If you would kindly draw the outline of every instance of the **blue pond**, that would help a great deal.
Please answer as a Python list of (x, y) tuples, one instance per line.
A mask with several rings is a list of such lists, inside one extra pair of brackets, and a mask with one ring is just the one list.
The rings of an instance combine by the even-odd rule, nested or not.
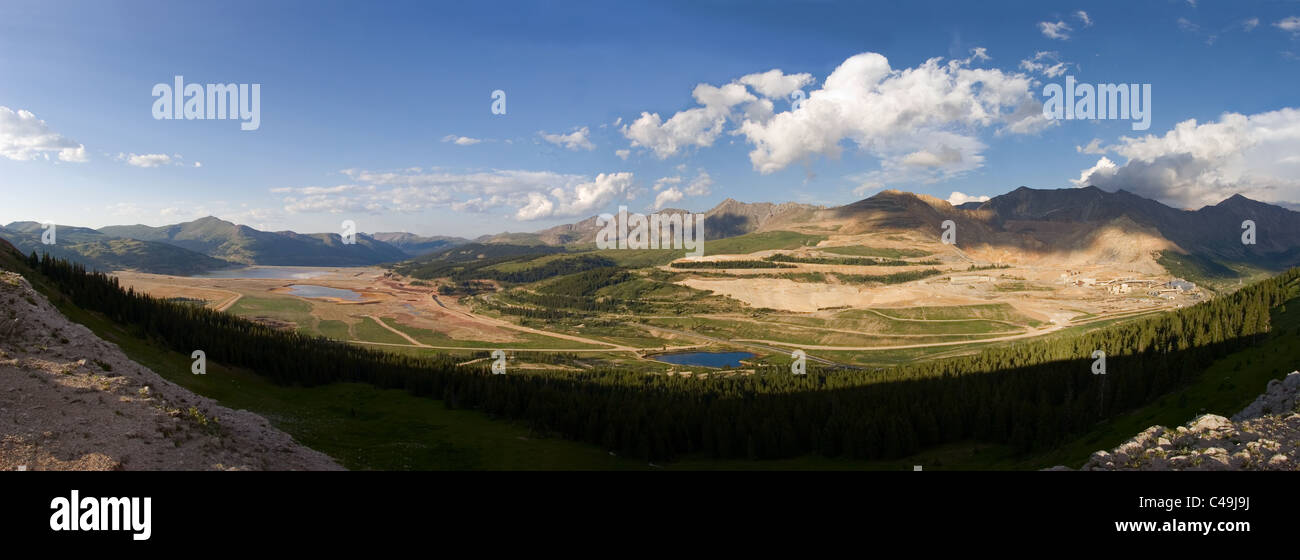
[(290, 290), (290, 294), (308, 298), (336, 298), (351, 301), (360, 301), (362, 298), (360, 294), (352, 290), (333, 288), (323, 286), (294, 284), (289, 286)]
[(652, 357), (656, 360), (679, 365), (713, 367), (741, 366), (741, 360), (753, 358), (755, 354), (747, 352), (685, 352), (684, 353), (660, 354)]

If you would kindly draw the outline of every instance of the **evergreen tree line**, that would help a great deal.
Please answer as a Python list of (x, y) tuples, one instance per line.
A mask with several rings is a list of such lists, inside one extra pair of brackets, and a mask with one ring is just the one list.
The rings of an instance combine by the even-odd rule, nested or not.
[[(617, 266), (614, 261), (606, 257), (595, 255), (581, 255), (557, 258), (534, 266), (531, 261), (548, 256), (554, 253), (491, 257), (473, 261), (438, 262), (422, 263), (417, 266), (406, 265), (398, 267), (398, 271), (419, 278), (429, 279), (446, 277), (456, 284), (479, 280), (493, 280), (510, 283), (524, 284), (589, 270)], [(500, 265), (510, 265), (509, 269), (495, 268)]]
[[(1270, 331), (1270, 311), (1293, 297), (1300, 270), (1296, 268), (1228, 295), (1186, 308), (1084, 334), (998, 346), (975, 355), (908, 364), (874, 372), (823, 369), (809, 363), (808, 374), (796, 376), (783, 367), (759, 368), (754, 375), (698, 379), (609, 369), (491, 375), (485, 363), (458, 368), (449, 356), (417, 357), (386, 353), (273, 329), (224, 313), (170, 302), (120, 288), (116, 279), (65, 261), (32, 255), (28, 262), (77, 306), (97, 312), (183, 354), (201, 348), (213, 362), (249, 369), (279, 384), (309, 386), (348, 381), (404, 390), (460, 407), (525, 422), (537, 431), (595, 444), (622, 454), (662, 461), (692, 453), (719, 458), (776, 459), (810, 454), (859, 459), (898, 458), (932, 445), (968, 440), (1009, 444), (1022, 451), (1048, 448), (1089, 429), (1099, 421), (1143, 405), (1188, 382), (1211, 362), (1256, 343)], [(1094, 375), (1091, 369), (1095, 349), (1107, 353), (1107, 375)]]

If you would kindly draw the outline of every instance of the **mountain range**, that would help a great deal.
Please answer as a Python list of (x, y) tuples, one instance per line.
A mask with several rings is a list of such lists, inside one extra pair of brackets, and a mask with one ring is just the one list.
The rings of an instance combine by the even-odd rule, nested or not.
[[(1022, 187), (984, 202), (955, 206), (931, 196), (888, 190), (848, 205), (829, 207), (795, 203), (745, 203), (729, 198), (706, 212), (707, 240), (778, 230), (856, 235), (893, 231), (907, 232), (925, 239), (938, 238), (943, 222), (950, 220), (958, 227), (957, 246), (966, 252), (983, 250), (995, 255), (1015, 250), (1023, 254), (1070, 253), (1076, 260), (1135, 261), (1159, 252), (1163, 267), (1176, 266), (1204, 276), (1234, 276), (1232, 264), (1276, 270), (1300, 264), (1300, 212), (1235, 195), (1218, 204), (1193, 211), (1174, 208), (1123, 190), (1112, 192), (1097, 188), (1037, 189)], [(422, 236), (405, 232), (358, 234), (355, 244), (344, 244), (338, 234), (263, 231), (211, 217), (160, 227), (137, 225), (104, 227), (98, 230), (59, 225), (57, 246), (40, 245), (41, 226), (34, 222), (15, 222), (0, 228), (0, 235), (25, 252), (44, 251), (102, 269), (127, 269), (170, 274), (192, 274), (218, 268), (250, 264), (290, 266), (355, 266), (396, 262), (441, 253), (460, 246), (509, 245), (581, 248), (590, 245), (601, 228), (595, 217), (530, 233), (506, 233), (470, 239), (448, 236)], [(1255, 244), (1242, 243), (1242, 225), (1247, 219), (1255, 223)], [(686, 213), (680, 209), (664, 209), (661, 214)]]
[(192, 275), (215, 269), (231, 267), (233, 263), (201, 253), (164, 243), (113, 236), (94, 229), (60, 225), (55, 226), (55, 244), (45, 245), (41, 240), (44, 229), (38, 222), (13, 222), (0, 228), (0, 237), (7, 240), (25, 254), (36, 252), (81, 263), (89, 268), (104, 270), (128, 269), (175, 275)]
[[(955, 206), (934, 197), (889, 189), (848, 205), (828, 207), (791, 203), (744, 203), (729, 198), (705, 213), (708, 240), (756, 232), (782, 230), (839, 235), (868, 235), (875, 232), (906, 231), (925, 239), (938, 238), (943, 223), (951, 219), (957, 228), (957, 246), (964, 250), (983, 250), (995, 254), (1011, 251), (1029, 255), (1074, 253), (1073, 260), (1123, 261), (1149, 257), (1151, 252), (1164, 252), (1163, 259), (1181, 261), (1203, 275), (1234, 275), (1228, 263), (1275, 270), (1300, 264), (1300, 212), (1235, 195), (1217, 204), (1192, 211), (1173, 208), (1124, 190), (1110, 192), (1098, 188), (1036, 189), (1022, 187), (984, 202), (970, 202)], [(532, 234), (509, 234), (485, 238), (485, 242), (579, 245), (592, 243), (600, 227), (594, 217), (579, 222), (555, 227)], [(1242, 243), (1243, 223), (1248, 220), (1255, 223), (1255, 244)], [(684, 210), (668, 209), (660, 213), (680, 213)]]

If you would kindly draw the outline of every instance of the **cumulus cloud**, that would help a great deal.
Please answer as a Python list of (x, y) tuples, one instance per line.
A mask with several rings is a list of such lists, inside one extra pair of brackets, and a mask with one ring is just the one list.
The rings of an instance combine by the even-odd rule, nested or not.
[(1039, 29), (1044, 36), (1051, 39), (1062, 40), (1068, 40), (1070, 37), (1069, 32), (1073, 31), (1069, 25), (1062, 21), (1050, 22), (1038, 22)]
[(1260, 23), (1259, 18), (1253, 17), (1242, 21), (1241, 26), (1243, 30), (1249, 32), (1256, 28)]
[(680, 201), (685, 197), (684, 193), (676, 187), (672, 187), (661, 191), (656, 195), (653, 206), (655, 210), (659, 210), (663, 208), (668, 204)]
[(1032, 134), (1056, 123), (1045, 118), (1031, 88), (1035, 82), (1029, 75), (972, 67), (973, 62), (990, 59), (984, 48), (976, 48), (967, 59), (944, 61), (938, 57), (912, 68), (893, 69), (880, 53), (864, 53), (848, 58), (826, 77), (820, 88), (808, 92), (797, 107), (777, 112), (773, 100), (810, 87), (815, 82), (810, 74), (786, 74), (780, 70), (749, 74), (722, 86), (699, 84), (692, 93), (697, 106), (674, 113), (666, 120), (657, 113), (646, 112), (621, 130), (633, 147), (645, 147), (662, 159), (689, 149), (711, 146), (724, 133), (742, 138), (753, 147), (749, 155), (754, 170), (769, 174), (818, 156), (838, 158), (846, 145), (881, 160), (877, 181), (919, 180), (932, 183), (982, 166), (984, 145), (976, 136), (980, 129), (992, 129), (997, 134)]
[(787, 75), (778, 69), (773, 69), (766, 72), (746, 75), (739, 79), (738, 83), (749, 86), (760, 95), (770, 99), (787, 99), (795, 90), (805, 87), (813, 82), (812, 75), (807, 73), (791, 74)]
[(615, 155), (621, 159), (625, 161), (627, 160), (630, 154), (630, 150), (626, 149), (615, 150)]
[(989, 200), (990, 196), (972, 196), (958, 191), (954, 191), (947, 200), (951, 205), (956, 206), (969, 202), (984, 202)]
[[(918, 167), (932, 170), (923, 174), (930, 180), (953, 176), (981, 165), (984, 146), (975, 136), (976, 129), (1001, 126), (1000, 132), (1029, 133), (1051, 124), (1042, 117), (1041, 106), (1033, 102), (1032, 79), (1025, 74), (1010, 74), (994, 69), (969, 68), (972, 58), (944, 63), (934, 58), (914, 68), (894, 70), (883, 55), (866, 52), (847, 59), (827, 77), (822, 87), (809, 93), (801, 109), (780, 113), (765, 122), (746, 120), (738, 130), (754, 147), (749, 156), (754, 169), (767, 174), (816, 155), (837, 158), (847, 140), (864, 152), (881, 159), (882, 171), (896, 170), (914, 176)], [(879, 180), (901, 180), (907, 178), (889, 175)]]
[(574, 217), (592, 214), (616, 199), (631, 195), (635, 177), (630, 172), (602, 173), (594, 177), (557, 173), (548, 171), (498, 170), (461, 173), (413, 168), (392, 172), (376, 172), (352, 169), (342, 171), (351, 182), (329, 186), (280, 187), (270, 191), (281, 196), (285, 211), (291, 213), (401, 213), (418, 212), (434, 208), (447, 208), (460, 212), (486, 212), (501, 208), (510, 209), (517, 220), (531, 220), (555, 217)]
[(664, 177), (656, 180), (652, 189), (657, 192), (654, 203), (654, 209), (661, 209), (666, 204), (680, 201), (687, 196), (706, 196), (710, 194), (714, 182), (710, 175), (704, 170), (700, 169), (696, 177), (688, 181), (683, 176), (674, 176)]
[(26, 161), (41, 157), (47, 160), (53, 153), (59, 161), (80, 163), (88, 161), (87, 154), (84, 146), (51, 130), (49, 126), (28, 110), (15, 110), (0, 105), (0, 156), (13, 160)]
[(594, 150), (596, 146), (589, 140), (589, 128), (584, 126), (575, 130), (568, 134), (551, 134), (543, 132), (539, 133), (544, 140), (552, 144), (558, 145), (570, 150)]
[(1082, 10), (1080, 10), (1075, 12), (1074, 17), (1080, 20), (1085, 28), (1093, 26), (1093, 22), (1087, 12)]
[(460, 146), (465, 146), (474, 145), (483, 141), (480, 139), (469, 137), (453, 135), (447, 135), (440, 140), (445, 143), (453, 143)]
[(1250, 115), (1226, 113), (1215, 122), (1199, 123), (1194, 119), (1181, 122), (1163, 136), (1148, 135), (1136, 138), (1122, 137), (1119, 143), (1106, 149), (1128, 159), (1121, 166), (1104, 157), (1093, 167), (1082, 172), (1075, 186), (1094, 185), (1107, 190), (1123, 189), (1178, 206), (1192, 208), (1216, 203), (1237, 193), (1254, 199), (1272, 202), (1292, 202), (1300, 200), (1300, 159), (1294, 156), (1300, 152), (1300, 109), (1286, 108), (1280, 110)]
[(698, 84), (693, 92), (693, 98), (702, 106), (678, 112), (666, 121), (657, 113), (642, 112), (638, 119), (622, 127), (621, 131), (634, 147), (645, 147), (654, 152), (659, 158), (664, 159), (690, 147), (710, 147), (723, 130), (732, 113), (732, 108), (742, 103), (759, 101), (757, 97), (747, 91), (744, 85), (733, 83), (718, 87), (707, 84)]

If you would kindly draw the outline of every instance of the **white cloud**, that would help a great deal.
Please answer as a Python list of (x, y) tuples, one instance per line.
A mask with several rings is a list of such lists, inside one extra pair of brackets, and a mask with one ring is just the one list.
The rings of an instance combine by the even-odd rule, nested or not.
[[(557, 201), (552, 212), (548, 214), (532, 214), (524, 218), (524, 208), (515, 215), (518, 219), (525, 220), (546, 217), (566, 217), (585, 216), (591, 214), (617, 198), (626, 194), (633, 181), (633, 174), (629, 172), (599, 174), (594, 180), (567, 187), (557, 187), (550, 192), (551, 197)], [(530, 202), (533, 193), (530, 193)]]
[[(657, 193), (654, 204), (654, 209), (659, 209), (668, 203), (677, 202), (688, 196), (706, 196), (710, 194), (714, 181), (707, 172), (701, 169), (695, 178), (687, 182), (682, 176), (672, 176), (660, 178), (654, 182), (653, 189)], [(685, 188), (681, 187), (685, 182)]]
[(1225, 113), (1218, 121), (1199, 124), (1194, 119), (1181, 122), (1163, 136), (1123, 137), (1118, 145), (1107, 147), (1112, 152), (1129, 159), (1122, 165), (1116, 165), (1105, 158), (1092, 168), (1084, 171), (1075, 183), (1080, 186), (1093, 185), (1110, 190), (1122, 188), (1141, 195), (1184, 207), (1197, 207), (1218, 202), (1237, 193), (1254, 199), (1272, 202), (1292, 202), (1300, 200), (1300, 159), (1291, 157), (1300, 152), (1300, 109), (1286, 108), (1281, 110), (1251, 115)]
[(1118, 168), (1115, 163), (1106, 157), (1102, 157), (1090, 168), (1082, 171), (1079, 179), (1070, 181), (1077, 187), (1094, 186), (1094, 181), (1101, 181), (1114, 176)]
[(919, 152), (927, 152), (948, 164), (939, 176), (949, 176), (980, 166), (984, 145), (972, 135), (977, 128), (999, 126), (1010, 133), (1030, 132), (1043, 119), (1040, 105), (1033, 104), (1032, 79), (1022, 74), (1008, 74), (996, 69), (969, 69), (970, 59), (941, 63), (937, 57), (911, 69), (893, 70), (884, 56), (866, 52), (847, 59), (826, 78), (821, 89), (811, 91), (800, 110), (778, 113), (765, 122), (746, 120), (738, 130), (755, 148), (749, 154), (754, 169), (767, 174), (817, 155), (838, 158), (846, 139), (863, 151), (882, 159), (882, 169), (900, 169), (935, 160)]
[(1082, 10), (1080, 10), (1075, 12), (1074, 17), (1082, 22), (1084, 27), (1090, 27), (1094, 24), (1087, 12)]
[(87, 154), (84, 146), (51, 130), (45, 121), (38, 119), (33, 113), (21, 109), (16, 111), (4, 106), (0, 106), (0, 156), (13, 160), (26, 161), (41, 157), (47, 159), (54, 153), (59, 161), (80, 163), (88, 161)]
[(449, 142), (461, 146), (475, 145), (483, 141), (480, 139), (469, 137), (453, 135), (447, 135), (440, 140), (445, 143)]
[(1184, 17), (1179, 17), (1176, 21), (1179, 28), (1184, 31), (1191, 32), (1200, 32), (1200, 26), (1192, 22)]
[(1076, 146), (1076, 151), (1080, 153), (1099, 155), (1107, 152), (1107, 148), (1101, 146), (1101, 140), (1098, 138), (1094, 138), (1085, 146)]
[(653, 151), (659, 158), (664, 159), (690, 147), (710, 147), (722, 132), (734, 106), (747, 102), (755, 102), (759, 99), (748, 92), (744, 85), (733, 83), (718, 87), (707, 84), (698, 84), (693, 92), (694, 99), (702, 106), (678, 112), (665, 122), (658, 113), (642, 112), (639, 118), (630, 124), (622, 127), (621, 131), (634, 147), (644, 147)]
[(620, 149), (615, 151), (616, 156), (625, 161), (627, 160), (630, 154), (630, 150), (626, 149)]
[(594, 150), (596, 146), (589, 140), (589, 128), (585, 126), (574, 130), (574, 131), (568, 134), (550, 134), (543, 132), (539, 132), (543, 139), (552, 144), (558, 145), (570, 150)]
[(125, 162), (130, 165), (143, 168), (154, 168), (172, 163), (172, 156), (164, 154), (133, 154), (119, 154), (118, 159)]
[(956, 206), (969, 202), (984, 202), (989, 200), (990, 196), (973, 196), (962, 193), (963, 192), (954, 191), (947, 200), (951, 205)]
[(1241, 24), (1243, 30), (1249, 32), (1258, 26), (1260, 22), (1259, 18), (1255, 17), (1244, 20)]
[(666, 187), (680, 185), (683, 180), (681, 176), (672, 176), (670, 177), (663, 177), (655, 181), (653, 188), (653, 190), (657, 192), (662, 190)]
[(686, 194), (692, 196), (706, 196), (711, 194), (711, 188), (714, 183), (711, 177), (707, 172), (700, 170), (699, 175), (687, 185)]
[(1044, 36), (1052, 39), (1063, 40), (1068, 40), (1070, 37), (1069, 33), (1073, 29), (1063, 21), (1051, 22), (1038, 22), (1039, 29)]
[(1020, 61), (1019, 68), (1029, 72), (1037, 72), (1049, 78), (1055, 78), (1065, 73), (1072, 64), (1059, 60), (1059, 53), (1052, 51), (1038, 51), (1032, 58), (1026, 59)]
[(350, 169), (343, 172), (353, 182), (331, 186), (280, 187), (270, 191), (281, 196), (285, 211), (291, 213), (399, 213), (418, 212), (434, 208), (448, 208), (460, 212), (487, 212), (497, 208), (510, 208), (517, 220), (528, 220), (555, 217), (572, 217), (592, 214), (617, 198), (631, 194), (634, 178), (631, 172), (605, 173), (592, 177), (543, 171), (499, 170), (459, 173), (436, 170), (405, 169), (397, 172), (378, 172)]
[(861, 184), (854, 188), (852, 192), (855, 196), (864, 197), (871, 193), (873, 193), (884, 189), (885, 185), (878, 181), (870, 180), (869, 178), (857, 177), (857, 179), (862, 180)]
[(811, 74), (803, 73), (786, 75), (780, 69), (773, 69), (766, 72), (750, 74), (742, 77), (737, 82), (751, 87), (759, 94), (770, 99), (788, 99), (791, 93), (812, 83), (813, 79)]
[[(118, 161), (124, 162), (132, 166), (143, 168), (155, 168), (168, 165), (181, 166), (189, 166), (184, 161), (184, 157), (180, 154), (149, 154), (119, 153), (114, 159)], [(198, 168), (202, 167), (202, 162), (193, 162), (192, 168)]]
[(1294, 34), (1300, 34), (1300, 17), (1296, 16), (1290, 16), (1277, 22), (1273, 25), (1284, 31)]
[(673, 187), (659, 192), (656, 196), (654, 203), (654, 209), (657, 210), (661, 209), (668, 204), (680, 201), (684, 196), (683, 192), (675, 187)]

